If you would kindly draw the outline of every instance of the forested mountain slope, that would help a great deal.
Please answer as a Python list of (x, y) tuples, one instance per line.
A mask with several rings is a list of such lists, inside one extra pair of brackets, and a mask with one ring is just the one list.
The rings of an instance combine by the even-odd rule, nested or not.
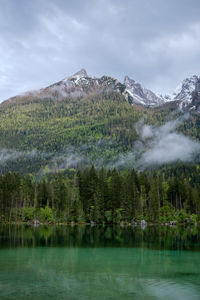
[[(140, 135), (137, 129), (137, 125), (141, 123), (160, 126), (167, 121), (180, 117), (183, 113), (177, 109), (177, 102), (169, 103), (159, 108), (153, 109), (149, 109), (139, 106), (132, 106), (125, 100), (124, 96), (114, 92), (107, 93), (76, 98), (70, 98), (60, 101), (56, 101), (49, 99), (38, 100), (26, 98), (18, 102), (1, 104), (0, 109), (0, 137), (1, 159), (1, 171), (5, 172), (10, 170), (24, 172), (37, 172), (46, 166), (46, 168), (61, 169), (68, 167), (84, 166), (93, 163), (97, 166), (105, 165), (109, 164), (112, 168), (112, 163), (118, 160), (119, 155), (130, 152), (134, 149), (135, 145), (140, 139)], [(181, 130), (185, 134), (190, 136), (195, 139), (200, 139), (199, 122), (199, 115), (193, 111), (190, 117), (178, 126), (177, 130)]]
[[(103, 166), (108, 168), (119, 167), (117, 168), (134, 167), (142, 169), (156, 165), (180, 160), (184, 162), (198, 160), (200, 132), (200, 119), (198, 111), (199, 99), (198, 89), (193, 95), (192, 99), (184, 110), (180, 108), (180, 101), (169, 101), (160, 106), (148, 107), (131, 103), (127, 97), (127, 82), (125, 86), (116, 80), (105, 76), (99, 79), (88, 77), (86, 71), (82, 70), (74, 75), (36, 93), (32, 92), (8, 100), (0, 104), (0, 169), (2, 174), (8, 171), (16, 171), (22, 173), (35, 173), (41, 175), (47, 173), (74, 167), (82, 168), (93, 164), (98, 168)], [(142, 95), (141, 89), (146, 98), (149, 94), (156, 99), (151, 93), (129, 79), (129, 84), (132, 84), (132, 92)], [(62, 98), (58, 97), (58, 86), (62, 86)]]

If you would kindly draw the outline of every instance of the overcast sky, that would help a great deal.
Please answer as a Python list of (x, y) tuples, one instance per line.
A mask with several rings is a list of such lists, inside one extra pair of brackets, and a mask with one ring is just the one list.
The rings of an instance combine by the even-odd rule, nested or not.
[(158, 93), (171, 93), (183, 78), (195, 74), (200, 75), (200, 0), (194, 0), (73, 0), (0, 0), (0, 101), (25, 91), (44, 87), (74, 73), (84, 67), (90, 75), (97, 76), (108, 75), (113, 76), (121, 80), (127, 75)]

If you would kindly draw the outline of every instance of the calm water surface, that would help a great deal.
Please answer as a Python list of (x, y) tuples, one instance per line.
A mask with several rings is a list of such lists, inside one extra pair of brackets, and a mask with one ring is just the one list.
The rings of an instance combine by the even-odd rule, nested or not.
[(193, 300), (200, 299), (200, 231), (196, 228), (188, 228), (148, 227), (144, 229), (131, 227), (125, 228), (114, 227), (66, 226), (41, 226), (37, 228), (30, 226), (0, 226), (0, 299), (96, 299), (170, 299)]

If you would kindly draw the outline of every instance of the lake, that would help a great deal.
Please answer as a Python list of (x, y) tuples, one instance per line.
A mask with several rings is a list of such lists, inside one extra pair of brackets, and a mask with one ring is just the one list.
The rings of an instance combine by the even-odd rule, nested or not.
[(0, 225), (0, 299), (79, 299), (83, 300), (88, 299), (146, 299), (170, 299), (193, 300), (200, 299), (200, 230), (195, 227), (189, 228), (147, 226), (146, 228), (137, 227), (81, 226), (41, 226), (37, 227), (20, 225)]

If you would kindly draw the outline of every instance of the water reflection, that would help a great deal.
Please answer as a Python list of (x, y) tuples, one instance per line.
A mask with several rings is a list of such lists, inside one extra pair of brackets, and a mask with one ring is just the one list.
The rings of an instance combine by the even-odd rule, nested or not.
[(140, 300), (144, 299), (155, 300), (200, 299), (200, 272), (199, 268), (200, 258), (199, 230), (195, 228), (146, 227), (143, 231), (141, 227), (119, 227), (61, 226), (18, 226), (0, 225), (0, 299), (36, 299), (69, 299), (80, 300), (93, 299), (97, 300), (104, 299), (112, 300), (131, 299)]
[(26, 225), (0, 225), (0, 248), (27, 247), (36, 247), (40, 246), (57, 247), (82, 247), (86, 248), (97, 247), (135, 247), (166, 250), (200, 250), (200, 244), (199, 239), (200, 233), (200, 229), (196, 227), (187, 228), (179, 227), (164, 227), (148, 226), (144, 229), (137, 227), (103, 226), (53, 226), (45, 226), (45, 225), (37, 227)]

